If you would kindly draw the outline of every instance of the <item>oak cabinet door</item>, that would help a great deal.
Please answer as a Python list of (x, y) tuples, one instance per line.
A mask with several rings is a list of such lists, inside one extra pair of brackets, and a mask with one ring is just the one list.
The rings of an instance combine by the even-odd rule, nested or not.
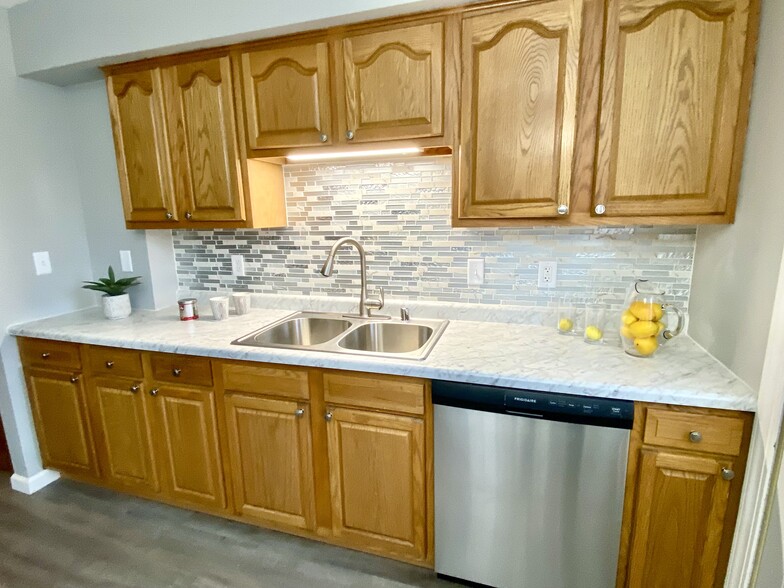
[(55, 372), (40, 370), (28, 370), (27, 375), (28, 391), (41, 453), (44, 466), (68, 473), (97, 477), (99, 473), (91, 430), (87, 418), (87, 410), (84, 390), (81, 375), (65, 372)]
[(225, 399), (230, 458), (235, 491), (235, 507), (238, 514), (252, 519), (305, 529), (315, 529), (314, 483), (309, 408), (307, 403), (258, 397), (229, 394)]
[(325, 41), (301, 46), (276, 48), (248, 52), (241, 55), (242, 79), (248, 144), (250, 149), (283, 148), (328, 144), (332, 142), (329, 52), (329, 45)]
[(749, 5), (748, 0), (690, 0), (675, 2), (660, 0), (608, 0), (607, 7), (594, 211), (608, 215), (676, 215), (721, 214), (727, 210), (736, 137)]
[(632, 538), (627, 586), (651, 588), (681, 586), (711, 588), (714, 584), (731, 484), (722, 478), (722, 468), (732, 470), (733, 464), (729, 459), (705, 455), (692, 455), (644, 447), (641, 451), (638, 486), (636, 492)]
[(174, 65), (163, 70), (174, 174), (174, 185), (181, 202), (181, 216), (192, 223), (208, 221), (244, 221), (245, 215), (241, 176), (242, 172), (234, 112), (231, 64), (229, 56)]
[(462, 93), (458, 209), (458, 219), (546, 217), (568, 214), (572, 181), (572, 166), (576, 125), (582, 10), (583, 0), (556, 0), (464, 18), (462, 28)]
[(444, 70), (444, 21), (349, 36), (341, 40), (343, 79), (340, 85), (339, 120), (340, 131), (348, 143), (436, 136), (443, 134), (444, 101), (443, 96)]
[(406, 417), (345, 408), (329, 408), (327, 428), (333, 531), (336, 536), (373, 549), (378, 552), (413, 558), (424, 558), (426, 546), (426, 493), (424, 424), (421, 418)]
[(123, 379), (95, 378), (90, 385), (89, 402), (104, 478), (108, 482), (128, 488), (158, 491), (159, 487), (153, 454), (150, 424), (144, 399), (145, 387), (142, 381), (131, 379)]
[(164, 488), (170, 499), (203, 507), (221, 510), (226, 508), (224, 481), (220, 455), (214, 394), (213, 390), (167, 386), (160, 386), (151, 390), (147, 397), (155, 412), (154, 446), (159, 458), (163, 460), (165, 472), (163, 479)]
[(164, 222), (178, 219), (172, 176), (169, 147), (163, 108), (163, 90), (160, 70), (158, 68), (139, 72), (117, 74), (107, 77), (107, 88), (116, 155), (125, 219), (129, 222)]

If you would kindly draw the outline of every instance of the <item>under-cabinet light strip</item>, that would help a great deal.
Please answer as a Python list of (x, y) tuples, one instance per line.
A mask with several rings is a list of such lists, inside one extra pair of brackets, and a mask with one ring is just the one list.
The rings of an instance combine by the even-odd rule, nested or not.
[(298, 162), (341, 159), (371, 157), (377, 157), (419, 154), (423, 152), (423, 148), (411, 147), (405, 148), (396, 148), (369, 150), (356, 151), (313, 153), (293, 154), (285, 156), (288, 162)]

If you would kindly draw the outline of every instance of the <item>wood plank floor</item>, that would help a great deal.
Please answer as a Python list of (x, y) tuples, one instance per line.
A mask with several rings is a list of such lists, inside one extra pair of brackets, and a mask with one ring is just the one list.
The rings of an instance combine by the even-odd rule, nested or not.
[(361, 588), (444, 587), (456, 585), (437, 579), (432, 571), (247, 525), (160, 504), (65, 480), (61, 480), (31, 496), (11, 491), (7, 474), (0, 476), (0, 585), (7, 588), (166, 587), (186, 588), (247, 587), (259, 588), (354, 587)]

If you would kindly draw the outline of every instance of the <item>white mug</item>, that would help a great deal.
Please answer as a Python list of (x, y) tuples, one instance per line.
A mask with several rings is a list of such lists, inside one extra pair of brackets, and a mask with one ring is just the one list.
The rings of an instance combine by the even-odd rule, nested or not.
[(229, 296), (217, 296), (209, 299), (213, 315), (214, 320), (223, 320), (229, 317)]
[(251, 304), (251, 294), (247, 292), (240, 292), (238, 293), (233, 293), (232, 296), (235, 310), (238, 315), (242, 315), (246, 314), (250, 312)]

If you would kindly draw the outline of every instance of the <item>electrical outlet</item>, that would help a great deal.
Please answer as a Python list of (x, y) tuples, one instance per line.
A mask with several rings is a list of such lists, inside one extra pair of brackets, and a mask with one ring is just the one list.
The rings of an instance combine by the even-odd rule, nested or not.
[(476, 286), (484, 284), (484, 258), (469, 258), (467, 264), (467, 282), (469, 286)]
[(556, 284), (557, 262), (553, 261), (540, 261), (538, 268), (538, 288), (555, 288)]
[(245, 264), (243, 255), (237, 254), (231, 256), (232, 273), (234, 277), (240, 276), (245, 276)]
[(128, 250), (121, 250), (119, 251), (121, 263), (121, 270), (125, 272), (133, 272), (133, 265), (131, 252)]
[(50, 257), (48, 251), (44, 251), (40, 252), (33, 252), (33, 258), (35, 267), (36, 275), (43, 275), (52, 273), (52, 267)]

